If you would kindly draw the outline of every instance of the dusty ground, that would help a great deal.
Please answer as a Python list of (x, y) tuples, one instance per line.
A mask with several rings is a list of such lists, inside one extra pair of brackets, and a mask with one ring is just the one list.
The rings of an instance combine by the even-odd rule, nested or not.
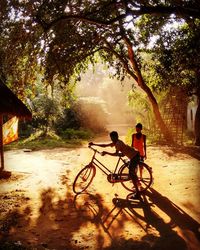
[[(25, 246), (35, 249), (53, 249), (57, 250), (78, 249), (104, 249), (163, 250), (174, 249), (178, 250), (189, 249), (200, 249), (200, 168), (200, 154), (199, 149), (175, 149), (165, 146), (149, 146), (147, 163), (153, 168), (154, 184), (143, 198), (143, 202), (125, 199), (129, 193), (119, 184), (113, 185), (107, 182), (106, 176), (98, 172), (87, 194), (75, 195), (72, 190), (72, 184), (75, 176), (83, 165), (89, 162), (92, 152), (86, 147), (75, 149), (60, 149), (26, 152), (19, 150), (5, 152), (5, 162), (6, 170), (13, 171), (10, 180), (0, 180), (0, 242), (14, 242), (16, 249)], [(109, 156), (100, 157), (98, 158), (109, 165), (113, 169), (116, 159)]]

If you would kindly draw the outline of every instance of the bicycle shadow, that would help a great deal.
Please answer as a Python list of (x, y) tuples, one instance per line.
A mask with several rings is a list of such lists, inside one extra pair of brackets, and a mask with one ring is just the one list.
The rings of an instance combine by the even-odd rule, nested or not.
[[(85, 200), (87, 201), (82, 208), (85, 212), (86, 216), (88, 216), (88, 210), (92, 214), (94, 223), (100, 224), (104, 231), (113, 242), (112, 230), (112, 226), (116, 221), (119, 222), (121, 213), (126, 214), (126, 218), (132, 219), (146, 234), (142, 238), (141, 244), (145, 242), (150, 243), (146, 249), (156, 249), (179, 249), (183, 250), (188, 249), (199, 249), (200, 245), (199, 241), (200, 237), (199, 229), (200, 227), (199, 223), (178, 206), (157, 191), (152, 188), (143, 195), (141, 200), (131, 200), (128, 195), (126, 199), (118, 198), (114, 197), (112, 201), (114, 206), (110, 210), (106, 210), (102, 204), (102, 201), (98, 201), (98, 197), (90, 194), (84, 194), (88, 196)], [(170, 222), (166, 222), (161, 213), (157, 212), (159, 208), (164, 213), (170, 218)], [(124, 238), (124, 242), (119, 244), (128, 244)], [(152, 233), (152, 227), (156, 233), (157, 234)]]
[[(146, 202), (146, 197), (149, 197), (149, 200), (160, 209), (170, 217), (170, 222), (167, 224), (172, 228), (177, 227), (180, 229), (182, 237), (188, 242), (198, 243), (199, 250), (200, 248), (200, 224), (188, 214), (181, 208), (173, 202), (166, 197), (159, 193), (159, 192), (152, 188), (150, 188), (148, 192), (147, 190), (144, 196), (144, 202)], [(146, 217), (148, 217), (148, 204), (143, 211), (146, 212)]]
[(110, 209), (106, 206), (104, 206), (102, 200), (98, 194), (94, 195), (93, 195), (87, 192), (75, 195), (73, 203), (74, 203), (74, 206), (77, 211), (85, 220), (90, 221), (96, 224), (99, 224), (107, 235), (108, 235), (111, 240), (113, 240), (112, 232), (112, 228), (111, 228), (115, 221), (122, 213), (123, 212), (127, 213), (133, 220), (145, 230), (144, 228), (137, 218), (134, 217), (130, 212), (126, 211), (127, 207), (129, 207), (131, 203), (131, 207), (136, 209), (137, 208), (141, 208), (141, 204), (138, 203), (133, 201), (131, 202), (130, 201), (118, 198), (114, 198), (113, 201), (114, 206)]
[[(160, 236), (158, 243), (158, 247), (162, 247), (161, 243), (162, 243), (164, 239), (170, 238), (170, 244), (168, 240), (165, 243), (166, 249), (188, 249), (186, 246), (188, 245), (190, 249), (200, 249), (200, 224), (188, 214), (184, 210), (167, 198), (151, 187), (142, 197), (142, 202), (140, 201), (143, 211), (143, 216), (138, 216), (138, 218), (146, 223), (146, 229), (153, 227), (159, 232)], [(124, 201), (120, 199), (120, 203), (127, 207), (133, 214), (137, 216), (134, 206), (132, 206), (132, 202), (125, 200)], [(163, 212), (170, 218), (170, 222), (166, 223), (159, 213), (150, 207), (160, 208), (159, 209)], [(143, 239), (147, 239), (149, 237), (148, 235)]]

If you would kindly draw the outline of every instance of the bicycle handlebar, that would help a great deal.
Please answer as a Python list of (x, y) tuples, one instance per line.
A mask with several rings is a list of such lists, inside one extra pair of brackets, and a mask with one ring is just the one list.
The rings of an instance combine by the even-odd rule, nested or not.
[[(88, 148), (92, 149), (94, 152), (98, 153), (102, 156), (104, 156), (102, 153), (104, 152), (101, 152), (94, 148), (90, 145), (88, 145)], [(118, 156), (124, 161), (122, 158), (125, 157), (123, 155), (119, 156), (121, 155)]]
[(88, 144), (88, 148), (92, 149), (93, 151), (99, 153), (102, 157), (102, 152), (101, 152), (89, 145)]

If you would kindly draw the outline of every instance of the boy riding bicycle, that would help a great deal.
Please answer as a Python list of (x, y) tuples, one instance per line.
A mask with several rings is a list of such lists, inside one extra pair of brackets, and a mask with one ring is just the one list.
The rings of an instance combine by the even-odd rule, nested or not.
[(140, 198), (140, 192), (138, 188), (138, 178), (136, 174), (136, 168), (140, 161), (140, 156), (139, 151), (135, 150), (134, 148), (127, 145), (122, 141), (118, 138), (118, 134), (116, 131), (112, 131), (110, 134), (110, 139), (111, 137), (112, 142), (107, 144), (99, 144), (91, 142), (88, 144), (91, 145), (103, 147), (113, 147), (113, 145), (116, 149), (116, 153), (112, 153), (105, 151), (102, 152), (102, 155), (106, 155), (107, 154), (113, 156), (126, 156), (130, 159), (129, 168), (129, 174), (134, 186), (136, 190), (136, 192), (133, 198)]

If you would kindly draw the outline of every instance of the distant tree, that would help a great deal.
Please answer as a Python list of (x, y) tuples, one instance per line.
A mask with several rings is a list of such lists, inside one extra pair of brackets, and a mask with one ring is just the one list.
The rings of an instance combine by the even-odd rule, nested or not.
[(33, 127), (39, 129), (43, 131), (45, 135), (46, 135), (48, 131), (52, 129), (54, 122), (55, 122), (58, 115), (58, 106), (56, 101), (46, 96), (42, 95), (41, 95), (36, 98), (35, 98), (33, 103), (32, 104), (33, 109), (32, 110), (33, 114), (33, 118), (32, 123)]

